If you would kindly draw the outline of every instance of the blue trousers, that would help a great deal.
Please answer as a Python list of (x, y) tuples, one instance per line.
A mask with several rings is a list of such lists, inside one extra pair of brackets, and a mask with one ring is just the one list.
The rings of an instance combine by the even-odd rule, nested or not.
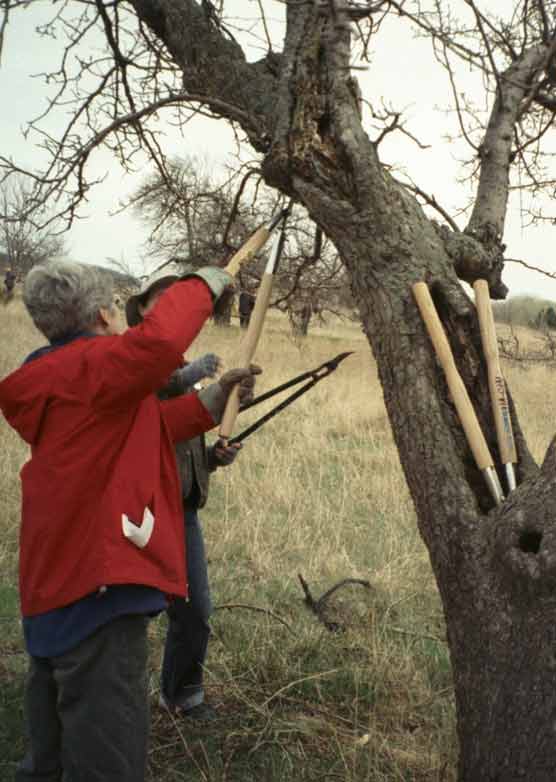
[(168, 608), (168, 628), (165, 644), (161, 676), (161, 690), (165, 700), (169, 705), (187, 710), (204, 702), (203, 671), (210, 633), (209, 618), (212, 612), (212, 605), (209, 588), (206, 557), (202, 530), (197, 512), (188, 510), (185, 514), (185, 534), (186, 552), (189, 586), (189, 600), (175, 599)]

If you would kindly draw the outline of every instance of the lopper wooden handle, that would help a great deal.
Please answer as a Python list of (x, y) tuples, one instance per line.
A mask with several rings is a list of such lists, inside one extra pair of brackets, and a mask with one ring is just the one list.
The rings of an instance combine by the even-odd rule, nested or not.
[(242, 265), (249, 262), (254, 256), (264, 245), (270, 236), (270, 232), (266, 226), (261, 226), (240, 248), (232, 257), (224, 269), (234, 277), (237, 273)]
[[(238, 363), (238, 368), (248, 368), (252, 360), (262, 329), (271, 293), (273, 281), (273, 274), (265, 272), (258, 289), (254, 308), (251, 315), (246, 335), (241, 347), (241, 351)], [(223, 440), (227, 440), (231, 436), (240, 405), (239, 394), (239, 388), (237, 384), (232, 390), (228, 398), (225, 410), (220, 424), (219, 435)]]
[(503, 464), (517, 463), (517, 456), (504, 378), (501, 370), (496, 331), (491, 304), (488, 284), (486, 280), (476, 280), (473, 285), (483, 347), (488, 369), (488, 379), (492, 408), (501, 460)]
[(464, 384), (455, 364), (452, 352), (426, 283), (418, 281), (412, 288), (417, 304), (439, 361), (445, 374), (448, 386), (468, 442), (478, 468), (482, 470), (493, 466), (493, 461), (476, 415)]

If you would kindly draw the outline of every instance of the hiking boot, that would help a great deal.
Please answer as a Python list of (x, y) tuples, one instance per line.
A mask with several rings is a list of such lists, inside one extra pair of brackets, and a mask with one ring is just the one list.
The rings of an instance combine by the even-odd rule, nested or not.
[(159, 706), (165, 709), (171, 714), (176, 717), (190, 719), (195, 721), (204, 722), (213, 721), (217, 719), (218, 715), (215, 709), (208, 703), (204, 701), (186, 710), (178, 704), (174, 705), (169, 703), (161, 693), (159, 699)]

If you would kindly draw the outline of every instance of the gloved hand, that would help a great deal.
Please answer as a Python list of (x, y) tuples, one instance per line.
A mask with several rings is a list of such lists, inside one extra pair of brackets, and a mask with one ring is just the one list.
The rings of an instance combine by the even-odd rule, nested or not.
[(207, 266), (186, 274), (180, 279), (186, 279), (192, 277), (199, 277), (208, 285), (215, 299), (215, 303), (224, 295), (229, 298), (235, 289), (235, 280), (233, 276), (220, 267), (214, 266)]
[(200, 380), (207, 377), (214, 377), (222, 366), (222, 361), (215, 353), (208, 353), (194, 360), (189, 363), (179, 371), (181, 381), (185, 387), (191, 387)]
[(209, 465), (213, 466), (214, 469), (232, 464), (242, 447), (242, 443), (233, 443), (226, 446), (221, 440), (217, 440), (215, 444), (208, 449), (208, 457)]
[(255, 376), (262, 373), (262, 369), (257, 365), (251, 364), (248, 369), (244, 369), (238, 368), (229, 370), (221, 376), (218, 382), (227, 398), (236, 384), (239, 384), (239, 397), (240, 403), (246, 403), (252, 400), (255, 384)]
[(236, 384), (239, 384), (239, 400), (244, 403), (252, 400), (255, 383), (255, 376), (263, 372), (259, 366), (251, 364), (248, 369), (232, 369), (223, 374), (219, 380), (202, 389), (197, 396), (208, 411), (215, 422), (220, 422), (230, 393)]

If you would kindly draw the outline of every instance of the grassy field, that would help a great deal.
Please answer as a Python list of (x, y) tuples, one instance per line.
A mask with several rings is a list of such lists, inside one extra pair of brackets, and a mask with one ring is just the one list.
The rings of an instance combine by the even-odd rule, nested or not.
[[(151, 622), (152, 738), (148, 779), (164, 782), (298, 782), (342, 780), (346, 782), (449, 782), (455, 779), (456, 748), (450, 668), (440, 607), (425, 548), (417, 535), (414, 514), (393, 444), (372, 356), (357, 325), (338, 322), (315, 328), (307, 339), (295, 342), (289, 335), (285, 321), (272, 316), (256, 357), (265, 370), (258, 385), (261, 392), (348, 349), (355, 352), (337, 371), (250, 439), (234, 465), (214, 475), (208, 506), (202, 511), (215, 609), (206, 676), (208, 696), (222, 716), (204, 728), (176, 721), (156, 706), (165, 617)], [(10, 780), (22, 749), (22, 693), (26, 663), (17, 611), (17, 542), (20, 498), (18, 472), (28, 453), (2, 419), (0, 433), (3, 457), (0, 467), (0, 780)], [(556, 403), (552, 371), (538, 364), (526, 369), (509, 366), (507, 375), (535, 456), (541, 458), (553, 428), (546, 426)], [(0, 328), (3, 336), (0, 377), (15, 368), (29, 351), (42, 343), (18, 301), (0, 310)], [(230, 368), (242, 337), (236, 325), (224, 331), (208, 326), (190, 351), (190, 358), (210, 350), (221, 354)], [(344, 585), (325, 603), (325, 620), (340, 627), (332, 633), (306, 606), (298, 575), (307, 581), (315, 599), (344, 578), (368, 580), (370, 588), (358, 584)], [(259, 408), (240, 417), (239, 429), (260, 414)]]

